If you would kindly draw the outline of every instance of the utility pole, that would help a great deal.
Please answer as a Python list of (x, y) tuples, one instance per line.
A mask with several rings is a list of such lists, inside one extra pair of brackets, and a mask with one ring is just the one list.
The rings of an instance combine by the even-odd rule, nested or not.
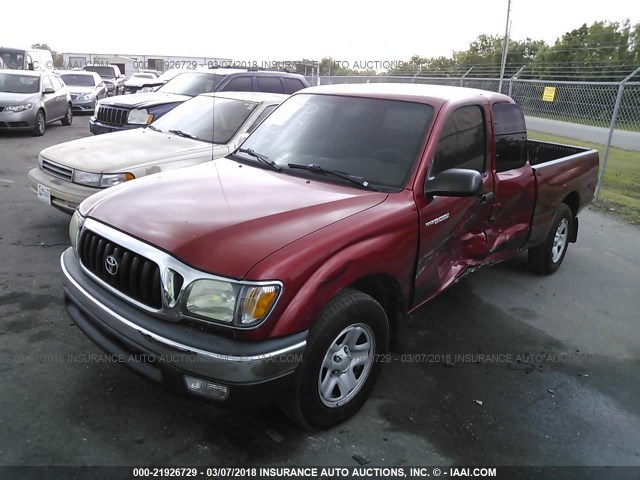
[(509, 22), (510, 12), (511, 0), (508, 0), (508, 5), (507, 14), (503, 47), (500, 78), (498, 91), (502, 94), (502, 87), (504, 74), (506, 63), (508, 50), (509, 34), (510, 26)]

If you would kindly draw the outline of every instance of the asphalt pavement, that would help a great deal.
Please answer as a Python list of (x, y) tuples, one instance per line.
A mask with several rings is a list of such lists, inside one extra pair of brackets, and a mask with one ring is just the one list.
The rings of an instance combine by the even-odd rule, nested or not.
[(100, 352), (78, 329), (64, 312), (59, 257), (68, 244), (68, 217), (36, 199), (27, 184), (26, 171), (35, 166), (38, 153), (43, 147), (88, 135), (88, 117), (77, 117), (72, 127), (52, 126), (38, 139), (27, 134), (0, 134), (0, 465), (358, 465), (358, 459), (372, 465), (640, 465), (640, 260), (638, 255), (639, 229), (598, 211), (587, 210), (581, 215), (579, 242), (571, 245), (561, 270), (546, 278), (528, 272), (525, 255), (472, 274), (414, 315), (406, 324), (404, 350), (389, 361), (372, 398), (355, 418), (329, 431), (309, 432), (291, 425), (276, 408), (257, 410), (230, 410), (167, 393), (116, 363), (101, 361)]

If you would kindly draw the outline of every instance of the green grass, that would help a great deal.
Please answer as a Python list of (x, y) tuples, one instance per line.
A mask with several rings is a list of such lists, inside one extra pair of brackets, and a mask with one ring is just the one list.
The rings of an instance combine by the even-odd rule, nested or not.
[[(614, 212), (632, 223), (640, 223), (640, 152), (611, 147), (609, 152), (604, 179), (597, 206)], [(529, 131), (529, 139), (581, 146), (598, 150), (600, 154), (600, 165), (603, 161), (605, 146), (601, 144), (534, 131)]]

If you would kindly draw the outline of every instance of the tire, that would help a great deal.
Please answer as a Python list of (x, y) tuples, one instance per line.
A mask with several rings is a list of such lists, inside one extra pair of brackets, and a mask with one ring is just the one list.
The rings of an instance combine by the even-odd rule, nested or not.
[(61, 120), (62, 125), (67, 126), (71, 126), (72, 124), (73, 118), (73, 114), (71, 105), (68, 105), (67, 108), (65, 115)]
[(548, 235), (543, 244), (537, 247), (529, 249), (528, 254), (529, 267), (535, 272), (540, 274), (547, 275), (554, 273), (561, 265), (565, 257), (572, 232), (573, 218), (570, 208), (564, 202), (557, 209), (553, 223)]
[(33, 131), (33, 136), (40, 136), (44, 135), (46, 128), (46, 118), (43, 110), (38, 110), (36, 117), (36, 122)]
[(381, 370), (381, 362), (376, 361), (376, 356), (387, 353), (389, 340), (389, 324), (384, 310), (378, 302), (369, 295), (353, 289), (345, 289), (333, 298), (311, 329), (307, 338), (307, 346), (301, 363), (295, 371), (290, 392), (282, 406), (285, 413), (294, 422), (307, 429), (320, 429), (332, 427), (350, 418), (361, 408), (373, 389)]

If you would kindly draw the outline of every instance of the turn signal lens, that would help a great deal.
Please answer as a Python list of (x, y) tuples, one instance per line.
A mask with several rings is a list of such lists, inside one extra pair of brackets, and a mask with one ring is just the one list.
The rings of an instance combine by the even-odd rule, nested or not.
[(258, 322), (268, 315), (272, 308), (278, 296), (279, 290), (279, 286), (271, 285), (265, 286), (245, 287), (242, 300), (240, 321), (242, 325), (249, 325)]

